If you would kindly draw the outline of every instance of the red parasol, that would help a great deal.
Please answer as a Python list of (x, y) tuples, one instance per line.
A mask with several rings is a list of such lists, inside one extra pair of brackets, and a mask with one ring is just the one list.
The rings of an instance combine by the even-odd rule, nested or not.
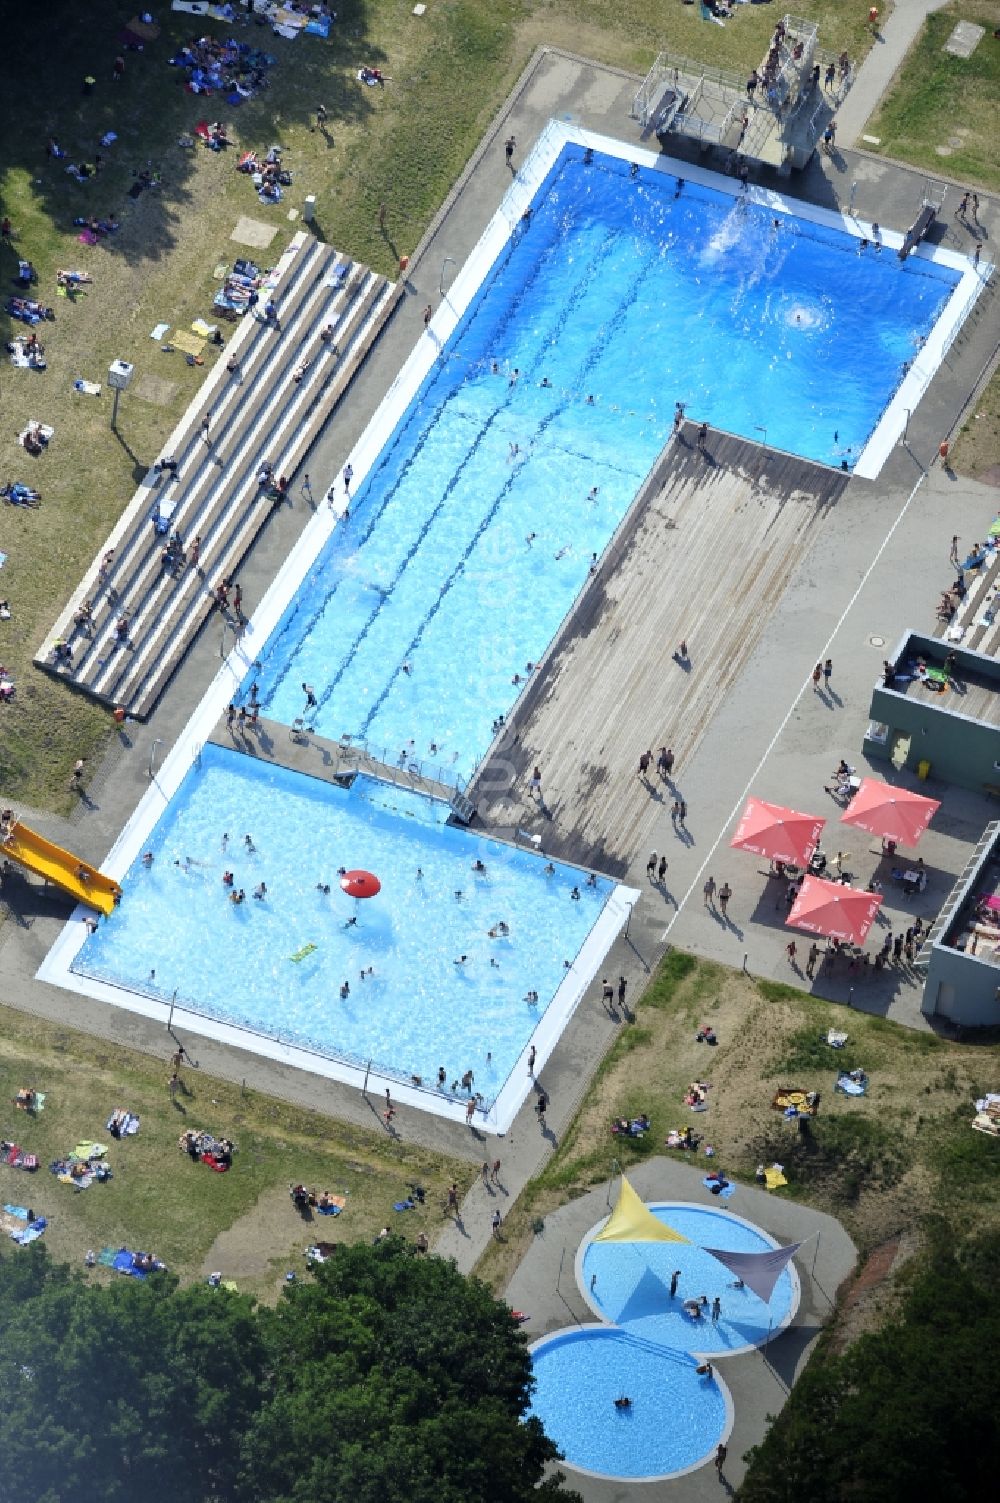
[(808, 875), (803, 881), (786, 923), (809, 932), (857, 944), (863, 944), (882, 902), (881, 896)]
[(902, 788), (890, 786), (877, 779), (865, 778), (841, 818), (842, 822), (857, 826), (873, 834), (907, 846), (916, 846), (933, 815), (940, 806), (940, 802)]
[(730, 846), (798, 866), (806, 866), (816, 848), (825, 822), (825, 818), (800, 813), (750, 796)]
[(368, 871), (361, 869), (357, 869), (346, 872), (340, 879), (341, 889), (349, 896), (359, 899), (366, 899), (374, 897), (381, 890), (381, 883), (378, 877)]

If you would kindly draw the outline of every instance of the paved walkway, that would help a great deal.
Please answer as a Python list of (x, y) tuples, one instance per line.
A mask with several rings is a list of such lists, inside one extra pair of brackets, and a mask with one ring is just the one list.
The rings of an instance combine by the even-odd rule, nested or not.
[[(713, 1359), (733, 1398), (734, 1418), (725, 1475), (729, 1490), (743, 1482), (745, 1451), (762, 1440), (771, 1416), (781, 1410), (809, 1358), (842, 1283), (855, 1269), (856, 1249), (841, 1224), (828, 1215), (755, 1187), (740, 1186), (733, 1200), (718, 1202), (702, 1185), (703, 1169), (660, 1155), (630, 1169), (629, 1180), (645, 1200), (682, 1201), (733, 1213), (761, 1227), (780, 1244), (804, 1243), (794, 1265), (801, 1283), (801, 1301), (792, 1323), (762, 1350)], [(620, 1180), (614, 1180), (610, 1195), (607, 1181), (548, 1216), (505, 1292), (511, 1308), (527, 1311), (526, 1333), (531, 1341), (556, 1330), (594, 1324), (596, 1317), (581, 1295), (573, 1268), (582, 1237), (605, 1216), (618, 1193)], [(725, 1496), (712, 1466), (705, 1465), (675, 1481), (629, 1484), (569, 1472), (569, 1484), (579, 1490), (587, 1503), (623, 1503), (640, 1495), (645, 1503), (668, 1503), (681, 1497), (688, 1503), (708, 1503)]]
[(912, 44), (919, 34), (927, 16), (945, 6), (949, 0), (897, 0), (890, 13), (836, 117), (838, 146), (842, 149), (856, 146), (868, 120), (881, 100)]

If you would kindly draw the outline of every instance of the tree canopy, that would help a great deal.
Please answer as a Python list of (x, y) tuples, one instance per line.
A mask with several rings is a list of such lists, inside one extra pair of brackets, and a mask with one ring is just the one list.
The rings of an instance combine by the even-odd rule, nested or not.
[(182, 1289), (168, 1275), (96, 1285), (48, 1260), (38, 1246), (0, 1262), (0, 1503), (22, 1499), (27, 1486), (35, 1503), (122, 1503), (162, 1494), (175, 1503), (393, 1503), (523, 1503), (536, 1499), (578, 1503), (557, 1474), (544, 1475), (557, 1452), (528, 1410), (532, 1379), (526, 1343), (511, 1316), (482, 1283), (462, 1277), (452, 1265), (391, 1239), (373, 1246), (343, 1247), (309, 1279), (287, 1287), (274, 1311), (245, 1296), (204, 1286)]
[(945, 1498), (954, 1503), (983, 1498), (994, 1490), (1000, 1426), (992, 1399), (988, 1359), (1000, 1338), (1000, 1301), (995, 1288), (996, 1244), (985, 1258), (974, 1248), (967, 1263), (960, 1263), (949, 1246), (939, 1242), (911, 1283), (899, 1318), (835, 1356), (820, 1355), (804, 1375), (764, 1442), (749, 1453), (750, 1468), (739, 1492), (740, 1503), (795, 1503), (806, 1497), (818, 1503), (908, 1503), (917, 1497)]

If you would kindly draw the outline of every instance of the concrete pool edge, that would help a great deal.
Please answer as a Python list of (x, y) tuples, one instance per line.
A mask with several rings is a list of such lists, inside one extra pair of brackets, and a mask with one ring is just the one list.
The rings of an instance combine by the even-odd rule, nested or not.
[[(735, 1406), (729, 1386), (713, 1369), (712, 1378), (722, 1397), (725, 1413), (722, 1429), (718, 1437), (703, 1456), (685, 1466), (669, 1472), (636, 1475), (617, 1472), (599, 1471), (579, 1465), (562, 1456), (559, 1463), (580, 1475), (602, 1480), (639, 1484), (648, 1484), (674, 1480), (701, 1469), (714, 1457), (718, 1443), (727, 1443), (735, 1426)], [(529, 1344), (529, 1353), (534, 1361), (535, 1353), (548, 1346), (563, 1342), (569, 1337), (603, 1337), (628, 1336), (626, 1331), (601, 1317), (597, 1322), (564, 1327), (551, 1332)], [(662, 1352), (682, 1356), (686, 1355), (665, 1347)]]
[[(698, 1352), (693, 1354), (714, 1362), (759, 1351), (792, 1326), (801, 1305), (802, 1293), (801, 1279), (793, 1257), (787, 1264), (792, 1290), (787, 1313), (762, 1342), (750, 1342), (741, 1347), (734, 1347), (721, 1352)], [(651, 1200), (644, 1202), (650, 1210), (689, 1209), (724, 1220), (738, 1223), (756, 1234), (773, 1249), (782, 1246), (757, 1224), (726, 1209), (724, 1216), (722, 1207), (702, 1204), (694, 1202)], [(574, 1261), (574, 1275), (580, 1296), (589, 1310), (604, 1324), (614, 1325), (590, 1296), (583, 1272), (583, 1265), (587, 1250), (610, 1217), (606, 1216), (593, 1224), (580, 1240)]]
[[(368, 1069), (356, 1061), (291, 1043), (136, 986), (123, 985), (76, 967), (77, 958), (88, 937), (83, 907), (77, 907), (38, 967), (36, 979), (166, 1025), (173, 1021), (201, 1036), (363, 1091), (369, 1082), (379, 1095), (388, 1087), (395, 1103), (466, 1124), (466, 1101), (430, 1087), (413, 1085), (374, 1062)], [(621, 929), (626, 926), (641, 892), (615, 884), (489, 1108), (477, 1111), (472, 1126), (502, 1137), (508, 1131), (605, 960)], [(151, 787), (122, 831), (104, 866), (122, 880), (146, 844), (157, 821), (162, 817), (180, 785), (180, 779), (169, 795), (157, 784)], [(322, 788), (326, 780), (283, 768), (292, 779), (305, 778)], [(527, 1068), (529, 1048), (537, 1050), (534, 1076)], [(480, 833), (477, 839), (510, 847), (510, 843)], [(200, 756), (200, 745), (183, 772), (184, 777)], [(440, 804), (423, 793), (413, 795)]]

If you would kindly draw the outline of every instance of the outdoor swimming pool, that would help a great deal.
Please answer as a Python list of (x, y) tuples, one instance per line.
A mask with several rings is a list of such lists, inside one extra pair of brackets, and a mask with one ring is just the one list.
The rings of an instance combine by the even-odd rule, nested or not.
[[(347, 789), (208, 745), (142, 846), (154, 855), (148, 867), (138, 853), (123, 877), (123, 904), (86, 940), (72, 964), (74, 972), (169, 1001), (175, 991), (178, 1007), (336, 1058), (436, 1090), (438, 1066), (445, 1067), (447, 1091), (470, 1068), (488, 1107), (516, 1068), (520, 1095), (529, 1082), (522, 1056), (592, 928), (615, 885), (561, 865), (549, 876), (544, 858), (447, 826), (448, 805), (362, 776)], [(382, 879), (380, 895), (360, 904), (339, 891), (337, 868), (368, 868)], [(234, 906), (221, 879), (229, 869), (247, 901)], [(510, 937), (490, 938), (488, 931), (503, 920)], [(251, 895), (262, 880), (268, 889), (262, 902)], [(535, 1006), (523, 1000), (530, 990), (539, 993)]]
[(294, 594), (252, 669), (267, 714), (289, 722), (304, 711), (303, 681), (314, 686), (320, 704), (308, 717), (322, 736), (366, 739), (376, 755), (412, 757), (459, 781), (470, 775), (520, 691), (519, 683), (544, 652), (667, 438), (677, 399), (694, 419), (830, 464), (855, 461), (960, 277), (955, 267), (858, 247), (858, 236), (808, 219), (643, 165), (633, 178), (626, 160), (566, 143), (532, 199), (530, 222), (520, 221), (482, 276), (481, 284), (359, 486), (347, 523), (338, 525)]
[[(579, 1270), (580, 1287), (591, 1305), (605, 1318), (631, 1334), (673, 1349), (718, 1355), (761, 1344), (788, 1319), (796, 1295), (797, 1283), (787, 1267), (778, 1279), (768, 1304), (747, 1288), (732, 1288), (733, 1276), (703, 1248), (709, 1246), (733, 1252), (764, 1252), (777, 1245), (756, 1227), (713, 1209), (653, 1202), (649, 1207), (654, 1215), (690, 1241), (683, 1243), (643, 1242), (590, 1242), (585, 1248)], [(696, 1322), (683, 1313), (683, 1300), (704, 1295), (722, 1300), (719, 1322), (704, 1318)], [(673, 1271), (680, 1271), (676, 1298), (668, 1296)]]
[[(531, 1408), (572, 1467), (601, 1475), (637, 1479), (681, 1473), (705, 1462), (712, 1455), (726, 1428), (728, 1403), (718, 1380), (697, 1375), (694, 1359), (607, 1327), (581, 1328), (547, 1338), (531, 1349), (537, 1387)], [(632, 1401), (628, 1409), (616, 1409), (614, 1399), (626, 1394)]]

